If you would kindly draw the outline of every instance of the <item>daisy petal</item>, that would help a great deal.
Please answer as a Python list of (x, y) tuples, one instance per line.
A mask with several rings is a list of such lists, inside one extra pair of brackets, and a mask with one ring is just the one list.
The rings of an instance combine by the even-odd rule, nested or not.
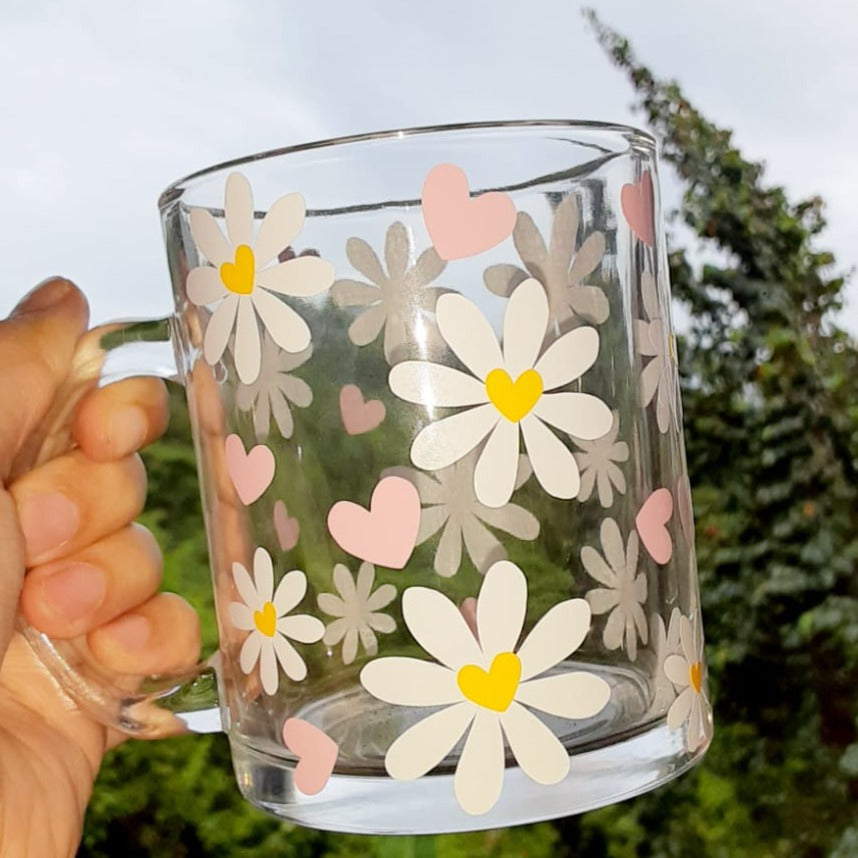
[(688, 733), (688, 750), (692, 752), (697, 750), (704, 742), (708, 733), (708, 708), (705, 704), (704, 698), (699, 693), (693, 701), (689, 716)]
[(209, 319), (204, 336), (204, 357), (207, 363), (214, 365), (220, 360), (226, 347), (234, 326), (239, 303), (239, 296), (235, 294), (229, 294), (220, 304)]
[(478, 595), (476, 619), (480, 646), (487, 659), (493, 659), (496, 654), (514, 651), (523, 627), (527, 604), (527, 581), (521, 569), (510, 561), (498, 561), (487, 571)]
[(539, 354), (548, 325), (549, 309), (547, 297), (541, 284), (537, 280), (530, 278), (520, 284), (510, 296), (504, 316), (503, 343), (504, 366), (512, 379), (516, 379), (525, 371), (533, 368)]
[(254, 247), (257, 268), (261, 269), (290, 245), (303, 227), (306, 207), (304, 199), (300, 193), (291, 193), (277, 199), (265, 215), (260, 226)]
[(371, 612), (377, 611), (391, 603), (395, 599), (397, 591), (394, 585), (388, 584), (383, 584), (371, 595), (366, 600), (365, 605), (367, 610)]
[(602, 437), (610, 429), (613, 418), (611, 411), (605, 403), (597, 397), (589, 394), (572, 392), (544, 394), (539, 400), (533, 410), (534, 415), (560, 430), (585, 440), (592, 440)]
[(317, 603), (319, 608), (325, 613), (331, 616), (338, 617), (343, 617), (347, 609), (342, 599), (330, 593), (322, 593), (317, 596)]
[(520, 423), (526, 449), (536, 477), (543, 489), (553, 497), (564, 499), (576, 498), (580, 488), (580, 475), (574, 456), (558, 437), (537, 418), (531, 414), (524, 418)]
[(449, 518), (437, 546), (433, 564), (435, 570), (441, 577), (451, 577), (457, 573), (461, 563), (462, 533), (458, 521)]
[(276, 654), (277, 659), (289, 679), (295, 682), (299, 682), (306, 678), (307, 674), (306, 664), (293, 645), (280, 635), (274, 635), (272, 649)]
[(364, 561), (359, 568), (356, 581), (349, 576), (349, 579), (356, 597), (361, 602), (366, 602), (370, 595), (375, 577), (375, 570), (373, 564)]
[(354, 580), (348, 568), (343, 564), (335, 564), (333, 572), (333, 582), (346, 604), (354, 603), (356, 595), (356, 588)]
[(423, 405), (427, 408), (469, 406), (488, 402), (488, 396), (485, 385), (473, 377), (451, 367), (420, 361), (404, 361), (394, 366), (389, 373), (389, 384), (393, 393), (406, 401)]
[(272, 595), (274, 590), (273, 581), (273, 565), (271, 556), (264, 548), (258, 547), (255, 552), (253, 561), (254, 577), (256, 587), (256, 591), (262, 604), (272, 601)]
[(480, 709), (475, 716), (456, 770), (454, 781), (454, 791), (461, 808), (471, 815), (487, 813), (496, 803), (502, 790), (505, 765), (504, 743), (498, 713)]
[(456, 672), (435, 663), (407, 657), (383, 657), (370, 662), (361, 670), (360, 680), (365, 690), (378, 699), (388, 703), (405, 706), (435, 706), (462, 702), (463, 696), (458, 686)]
[(680, 693), (669, 709), (667, 716), (667, 726), (672, 729), (680, 727), (687, 719), (690, 713), (695, 695), (696, 694), (693, 688), (689, 687)]
[(541, 375), (544, 390), (548, 391), (566, 384), (578, 378), (593, 365), (598, 355), (599, 347), (599, 335), (595, 328), (585, 326), (577, 328), (563, 335), (550, 346), (533, 368)]
[(451, 600), (438, 591), (423, 587), (410, 587), (404, 593), (402, 599), (402, 611), (404, 620), (410, 632), (427, 653), (455, 672), (466, 664), (482, 664), (484, 660), (481, 650), (460, 611)]
[(225, 220), (230, 243), (234, 247), (241, 245), (253, 245), (253, 224), (254, 218), (253, 203), (251, 187), (246, 177), (239, 173), (232, 173), (227, 177), (225, 192)]
[(698, 657), (698, 650), (695, 646), (696, 641), (692, 625), (688, 617), (682, 616), (679, 624), (680, 640), (683, 652), (689, 663), (693, 662)]
[(485, 573), (488, 568), (498, 561), (507, 559), (506, 552), (498, 539), (480, 521), (475, 515), (468, 515), (463, 518), (462, 529), (462, 539), (472, 561), (480, 572)]
[(275, 648), (277, 641), (283, 640), (276, 635), (273, 641), (266, 639), (261, 642), (261, 646), (259, 668), (259, 673), (263, 688), (267, 694), (272, 695), (277, 691), (279, 684), (279, 676), (277, 666), (277, 660), (275, 656)]
[(259, 657), (263, 640), (263, 636), (258, 631), (254, 631), (248, 637), (242, 646), (239, 657), (239, 663), (243, 673), (248, 674), (252, 671)]
[(601, 615), (615, 608), (619, 602), (619, 591), (615, 588), (606, 589), (604, 588), (596, 588), (586, 592), (586, 599), (589, 604), (594, 615)]
[(323, 643), (328, 647), (334, 646), (342, 640), (350, 626), (350, 622), (343, 618), (339, 618), (330, 623), (327, 627), (323, 639)]
[(278, 294), (302, 298), (315, 296), (327, 290), (334, 282), (335, 270), (331, 263), (314, 256), (306, 256), (292, 259), (261, 271), (257, 275), (257, 282), (260, 287)]
[(233, 578), (237, 589), (242, 599), (251, 611), (261, 610), (266, 600), (260, 598), (257, 592), (257, 588), (245, 567), (241, 563), (235, 562), (232, 565)]
[(457, 413), (430, 424), (419, 432), (411, 446), (411, 456), (413, 464), (425, 470), (436, 470), (447, 467), (462, 458), (486, 437), (498, 422), (500, 417), (494, 405), (490, 403)]
[[(449, 518), (449, 511), (445, 505), (423, 507), (421, 514), (421, 519), (416, 540), (416, 544), (421, 544), (426, 541), (437, 533)], [(392, 469), (390, 471), (403, 470), (409, 471), (413, 469)]]
[(672, 683), (679, 687), (690, 686), (690, 670), (688, 661), (683, 657), (677, 654), (670, 654), (665, 660), (663, 667), (663, 672)]
[(258, 377), (261, 364), (261, 343), (259, 329), (254, 308), (254, 299), (242, 296), (239, 300), (237, 313), (234, 352), (235, 363), (239, 378), (243, 384), (252, 384)]
[(231, 623), (237, 628), (244, 631), (251, 631), (256, 628), (253, 613), (246, 605), (236, 602), (231, 602), (228, 607), (228, 613)]
[(205, 208), (192, 208), (189, 218), (192, 238), (198, 249), (209, 263), (215, 267), (213, 271), (225, 262), (234, 262), (234, 249), (227, 240), (212, 214)]
[(550, 785), (556, 784), (563, 780), (569, 772), (570, 762), (568, 753), (552, 731), (538, 718), (522, 706), (514, 702), (501, 716), (500, 721), (512, 752), (521, 769), (533, 780), (539, 784)]
[(643, 406), (647, 406), (652, 400), (658, 388), (662, 374), (664, 363), (662, 357), (656, 357), (649, 362), (644, 368), (640, 377), (640, 385), (641, 401)]
[(261, 288), (254, 291), (253, 302), (263, 324), (280, 347), (289, 352), (301, 352), (311, 344), (311, 334), (307, 324), (296, 311), (270, 293)]
[(341, 308), (358, 306), (369, 307), (384, 299), (383, 293), (379, 287), (359, 281), (348, 279), (340, 279), (333, 283), (330, 293), (332, 299), (337, 306)]
[(517, 654), (521, 662), (522, 673), (519, 681), (524, 682), (552, 667), (565, 659), (580, 646), (590, 630), (591, 610), (586, 600), (578, 598), (564, 601), (554, 606), (540, 619), (521, 645)]
[(517, 424), (505, 419), (500, 419), (490, 435), (486, 444), (478, 459), (474, 473), (474, 486), (476, 497), (481, 503), (490, 508), (500, 508), (507, 504), (513, 494), (518, 466), (519, 444), (519, 428)]
[(480, 508), (474, 514), (486, 524), (496, 529), (501, 530), (519, 539), (526, 540), (536, 539), (540, 531), (540, 525), (538, 520), (531, 512), (516, 504), (508, 504), (500, 509)]
[[(406, 467), (393, 467), (384, 470), (382, 476), (394, 475), (409, 480), (417, 489), (421, 499), (421, 503), (425, 505), (444, 504), (446, 499), (445, 491), (440, 483), (428, 474)], [(435, 530), (439, 528), (443, 522), (439, 522)]]
[(383, 304), (375, 304), (357, 316), (348, 329), (349, 338), (355, 345), (362, 346), (367, 345), (375, 340), (387, 320), (387, 307)]
[[(618, 575), (622, 575), (627, 568), (627, 558), (624, 549), (622, 536), (617, 522), (612, 518), (606, 518), (600, 528), (600, 538), (607, 562)], [(634, 574), (635, 570), (632, 566), (628, 571)]]
[(386, 284), (388, 279), (374, 251), (364, 240), (355, 237), (348, 239), (346, 246), (346, 254), (349, 260), (356, 270), (373, 283), (380, 284)]
[(470, 301), (457, 293), (448, 293), (439, 298), (436, 307), (436, 320), (441, 333), (451, 349), (467, 368), (483, 382), (491, 370), (503, 366), (502, 354), (494, 330), (478, 307)]
[(345, 634), (343, 642), (342, 653), (342, 660), (344, 665), (348, 665), (354, 662), (357, 653), (358, 639), (358, 635), (357, 631), (354, 627), (350, 627)]
[(503, 298), (507, 298), (519, 284), (528, 278), (528, 274), (517, 266), (508, 264), (498, 264), (488, 267), (484, 273), (484, 282), (489, 291)]
[(593, 548), (589, 546), (584, 546), (580, 552), (582, 563), (590, 576), (607, 588), (616, 589), (618, 585), (617, 576), (613, 569), (607, 564), (601, 554)]
[(369, 613), (367, 620), (369, 627), (381, 633), (393, 633), (396, 629), (396, 622), (389, 615), (378, 613)]
[(315, 643), (322, 639), (325, 629), (324, 625), (318, 618), (305, 614), (283, 617), (277, 623), (277, 631), (289, 638), (304, 643)]
[(569, 719), (582, 719), (592, 717), (602, 710), (610, 699), (610, 687), (605, 680), (591, 673), (582, 671), (575, 671), (532, 680), (521, 684), (514, 698), (521, 703), (531, 706), (549, 714)]
[(273, 600), (277, 618), (281, 617), (296, 606), (305, 596), (307, 588), (307, 578), (302, 570), (292, 570), (285, 575), (278, 585)]
[(193, 268), (189, 273), (186, 282), (186, 289), (189, 300), (196, 305), (204, 306), (222, 299), (231, 293), (224, 286), (217, 270), (209, 266)]
[(464, 702), (457, 705), (450, 706), (423, 719), (405, 731), (390, 747), (385, 758), (385, 766), (388, 773), (392, 778), (400, 780), (410, 780), (421, 777), (437, 766), (452, 749), (464, 733), (474, 716), (475, 706), (469, 702)]
[(604, 646), (610, 650), (614, 650), (618, 649), (622, 646), (625, 628), (625, 613), (618, 605), (610, 614), (604, 628), (602, 637)]

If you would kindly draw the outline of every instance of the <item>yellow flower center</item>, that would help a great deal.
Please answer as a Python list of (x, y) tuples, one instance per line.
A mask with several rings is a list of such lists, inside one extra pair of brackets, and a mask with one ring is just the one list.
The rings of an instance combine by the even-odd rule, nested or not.
[(263, 607), (262, 611), (254, 611), (253, 618), (257, 629), (264, 635), (268, 637), (273, 637), (275, 633), (277, 620), (275, 608), (272, 602), (266, 602)]
[(513, 382), (506, 370), (499, 368), (490, 371), (486, 378), (485, 384), (488, 397), (502, 415), (512, 422), (517, 422), (524, 418), (534, 407), (543, 393), (543, 382), (539, 373), (532, 369), (526, 370)]
[(696, 693), (700, 694), (702, 685), (703, 667), (702, 663), (698, 661), (690, 665), (689, 670), (689, 677), (690, 683)]
[(497, 712), (504, 712), (512, 702), (518, 687), (521, 674), (521, 663), (519, 657), (511, 652), (504, 652), (495, 656), (488, 672), (476, 665), (467, 665), (461, 668), (457, 675), (458, 686), (465, 697), (478, 705)]
[(235, 263), (226, 262), (221, 265), (219, 270), (222, 281), (227, 289), (235, 294), (246, 295), (251, 294), (254, 288), (255, 278), (255, 259), (253, 249), (247, 245), (242, 244), (237, 246), (235, 250)]

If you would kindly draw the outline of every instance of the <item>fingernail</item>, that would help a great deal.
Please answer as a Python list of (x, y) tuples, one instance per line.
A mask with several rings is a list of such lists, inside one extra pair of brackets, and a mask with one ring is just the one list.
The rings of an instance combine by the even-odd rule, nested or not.
[(150, 620), (143, 615), (131, 613), (123, 616), (109, 625), (109, 636), (124, 650), (128, 652), (135, 652), (144, 648), (151, 638), (152, 628)]
[(13, 311), (12, 315), (16, 316), (45, 310), (61, 302), (74, 288), (70, 281), (60, 278), (50, 278), (33, 288), (17, 305)]
[(110, 418), (106, 435), (109, 444), (116, 452), (127, 453), (140, 449), (144, 442), (148, 431), (148, 420), (145, 412), (137, 406), (124, 406), (116, 411)]
[(76, 505), (62, 493), (51, 492), (26, 499), (19, 510), (20, 525), (25, 538), (28, 558), (33, 560), (62, 546), (77, 532), (80, 524), (80, 516)]
[(85, 563), (75, 563), (45, 578), (42, 585), (43, 597), (52, 611), (71, 620), (77, 620), (89, 615), (101, 605), (105, 598), (107, 590), (105, 573), (99, 568)]

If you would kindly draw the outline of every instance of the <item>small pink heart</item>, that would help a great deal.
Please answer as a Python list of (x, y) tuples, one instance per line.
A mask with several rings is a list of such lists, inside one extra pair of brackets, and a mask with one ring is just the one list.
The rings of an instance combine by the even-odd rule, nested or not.
[(289, 516), (288, 510), (285, 504), (282, 500), (278, 500), (275, 504), (273, 510), (273, 517), (274, 525), (280, 547), (282, 551), (286, 552), (294, 548), (298, 541), (300, 533), (300, 526), (297, 519)]
[(365, 401), (361, 391), (356, 385), (350, 384), (344, 386), (341, 390), (339, 400), (341, 415), (345, 430), (350, 435), (357, 435), (366, 433), (378, 427), (385, 420), (386, 412), (384, 404), (378, 400)]
[(669, 490), (665, 488), (659, 488), (650, 495), (640, 509), (635, 519), (637, 530), (646, 549), (655, 561), (660, 564), (666, 564), (672, 557), (672, 540), (666, 526), (673, 513), (673, 499)]
[(290, 717), (283, 725), (282, 735), (285, 745), (298, 759), (294, 774), (294, 783), (298, 790), (305, 795), (316, 795), (324, 788), (333, 772), (339, 750), (337, 743), (321, 730), (305, 720)]
[(649, 246), (654, 245), (654, 200), (653, 185), (651, 173), (647, 169), (638, 182), (624, 185), (621, 192), (621, 205), (623, 213), (631, 229), (638, 238)]
[(423, 215), (429, 235), (439, 256), (445, 260), (457, 259), (478, 254), (500, 243), (510, 235), (515, 225), (516, 213), (514, 204), (507, 194), (500, 192), (486, 193), (474, 198), (470, 197), (467, 177), (459, 167), (451, 164), (440, 164), (431, 169), (424, 183), (422, 194)]
[(421, 513), (419, 493), (411, 482), (401, 477), (389, 476), (379, 481), (372, 494), (369, 511), (357, 504), (347, 501), (340, 501), (334, 504), (328, 513), (328, 528), (335, 542), (345, 551), (363, 560), (393, 569), (403, 569), (415, 548)]
[(227, 471), (243, 504), (249, 505), (258, 499), (272, 482), (275, 470), (275, 460), (272, 451), (264, 445), (258, 445), (246, 452), (241, 438), (235, 434), (227, 436), (225, 444)]

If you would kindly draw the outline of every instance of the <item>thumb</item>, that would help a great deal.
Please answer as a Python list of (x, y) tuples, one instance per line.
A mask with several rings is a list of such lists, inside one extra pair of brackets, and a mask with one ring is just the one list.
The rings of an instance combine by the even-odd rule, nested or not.
[(0, 321), (0, 662), (11, 637), (24, 567), (24, 549), (14, 504), (5, 487), (12, 464), (18, 452), (49, 409), (59, 386), (67, 374), (78, 339), (85, 330), (88, 322), (88, 306), (82, 294), (69, 280), (51, 277), (33, 290), (16, 306), (8, 320)]

